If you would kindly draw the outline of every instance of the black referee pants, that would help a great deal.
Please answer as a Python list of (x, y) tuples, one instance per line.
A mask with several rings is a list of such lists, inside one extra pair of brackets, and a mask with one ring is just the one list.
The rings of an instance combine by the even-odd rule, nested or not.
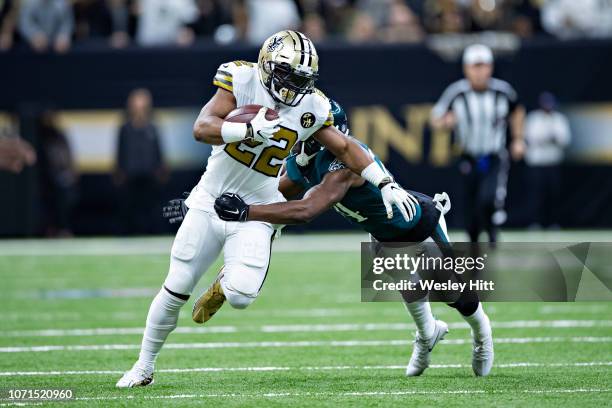
[(476, 157), (465, 155), (460, 159), (459, 168), (464, 180), (465, 214), (465, 224), (471, 242), (477, 242), (481, 232), (486, 231), (489, 236), (489, 242), (493, 243), (497, 241), (498, 226), (505, 221), (504, 205), (506, 196), (507, 178), (509, 166), (508, 154), (505, 150), (498, 154)]

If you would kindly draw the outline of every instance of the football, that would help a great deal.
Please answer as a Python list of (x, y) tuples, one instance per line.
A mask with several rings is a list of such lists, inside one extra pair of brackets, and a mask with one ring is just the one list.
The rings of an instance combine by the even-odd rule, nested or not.
[[(260, 105), (250, 104), (235, 109), (228, 114), (224, 119), (225, 121), (241, 123), (249, 123), (258, 113), (262, 106)], [(267, 120), (272, 120), (278, 118), (278, 113), (274, 110), (268, 108), (265, 116)]]

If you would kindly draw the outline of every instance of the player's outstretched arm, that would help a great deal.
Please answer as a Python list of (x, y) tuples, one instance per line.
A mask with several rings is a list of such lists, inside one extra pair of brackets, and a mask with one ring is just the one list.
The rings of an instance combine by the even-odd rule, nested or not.
[(324, 146), (340, 161), (346, 164), (347, 167), (357, 174), (361, 174), (364, 169), (374, 162), (367, 152), (363, 149), (352, 139), (342, 133), (332, 126), (328, 126), (320, 129), (314, 134), (315, 139)]
[(354, 183), (364, 182), (347, 168), (326, 174), (321, 183), (308, 191), (303, 199), (287, 202), (264, 205), (248, 205), (237, 196), (229, 194), (224, 194), (215, 201), (215, 209), (220, 218), (229, 221), (261, 221), (276, 224), (300, 224), (309, 222), (324, 212), (343, 198), (347, 191)]
[(393, 204), (399, 210), (404, 218), (407, 222), (411, 221), (416, 213), (416, 199), (408, 193), (398, 184), (393, 179), (383, 168), (379, 163), (375, 162), (368, 152), (352, 139), (346, 136), (335, 128), (330, 126), (319, 129), (313, 136), (332, 153), (337, 158), (356, 174), (378, 187), (381, 191), (383, 202), (387, 211), (387, 216), (390, 220), (393, 216)]
[(222, 136), (222, 128), (224, 123), (224, 119), (230, 112), (236, 108), (236, 101), (232, 93), (223, 89), (219, 88), (215, 94), (206, 104), (202, 109), (194, 124), (193, 131), (194, 137), (197, 141), (213, 145), (218, 145), (226, 143)]
[(304, 189), (300, 184), (294, 182), (290, 179), (286, 173), (281, 176), (279, 181), (279, 185), (278, 190), (282, 193), (284, 197), (288, 200), (292, 199), (300, 194)]

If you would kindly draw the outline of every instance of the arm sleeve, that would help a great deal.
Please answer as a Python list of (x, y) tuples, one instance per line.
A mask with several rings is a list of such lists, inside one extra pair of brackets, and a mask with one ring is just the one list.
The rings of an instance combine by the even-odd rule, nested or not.
[(561, 132), (558, 136), (558, 141), (560, 145), (565, 147), (566, 146), (570, 144), (571, 138), (571, 128), (570, 128), (568, 119), (563, 115), (559, 113), (560, 117), (560, 127)]
[(446, 89), (441, 96), (432, 109), (431, 114), (432, 117), (437, 119), (443, 116), (451, 110), (453, 101), (457, 95), (456, 87), (454, 83), (448, 87)]
[(234, 75), (236, 71), (237, 65), (233, 62), (225, 63), (220, 65), (213, 79), (213, 84), (218, 87), (233, 93), (233, 85)]

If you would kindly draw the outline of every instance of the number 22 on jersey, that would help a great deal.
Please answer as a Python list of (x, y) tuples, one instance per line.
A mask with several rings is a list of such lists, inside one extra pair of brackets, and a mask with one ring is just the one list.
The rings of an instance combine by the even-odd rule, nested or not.
[[(248, 167), (260, 173), (270, 177), (276, 177), (278, 174), (282, 165), (282, 161), (288, 156), (293, 146), (297, 141), (298, 137), (298, 133), (291, 129), (280, 126), (280, 130), (276, 132), (271, 140), (279, 143), (281, 145), (272, 145), (265, 148), (258, 155), (249, 150), (244, 149), (244, 145), (253, 148), (259, 146), (262, 142), (246, 141), (239, 143), (231, 143), (226, 145), (224, 151), (234, 159)], [(278, 161), (273, 164), (274, 158)]]

